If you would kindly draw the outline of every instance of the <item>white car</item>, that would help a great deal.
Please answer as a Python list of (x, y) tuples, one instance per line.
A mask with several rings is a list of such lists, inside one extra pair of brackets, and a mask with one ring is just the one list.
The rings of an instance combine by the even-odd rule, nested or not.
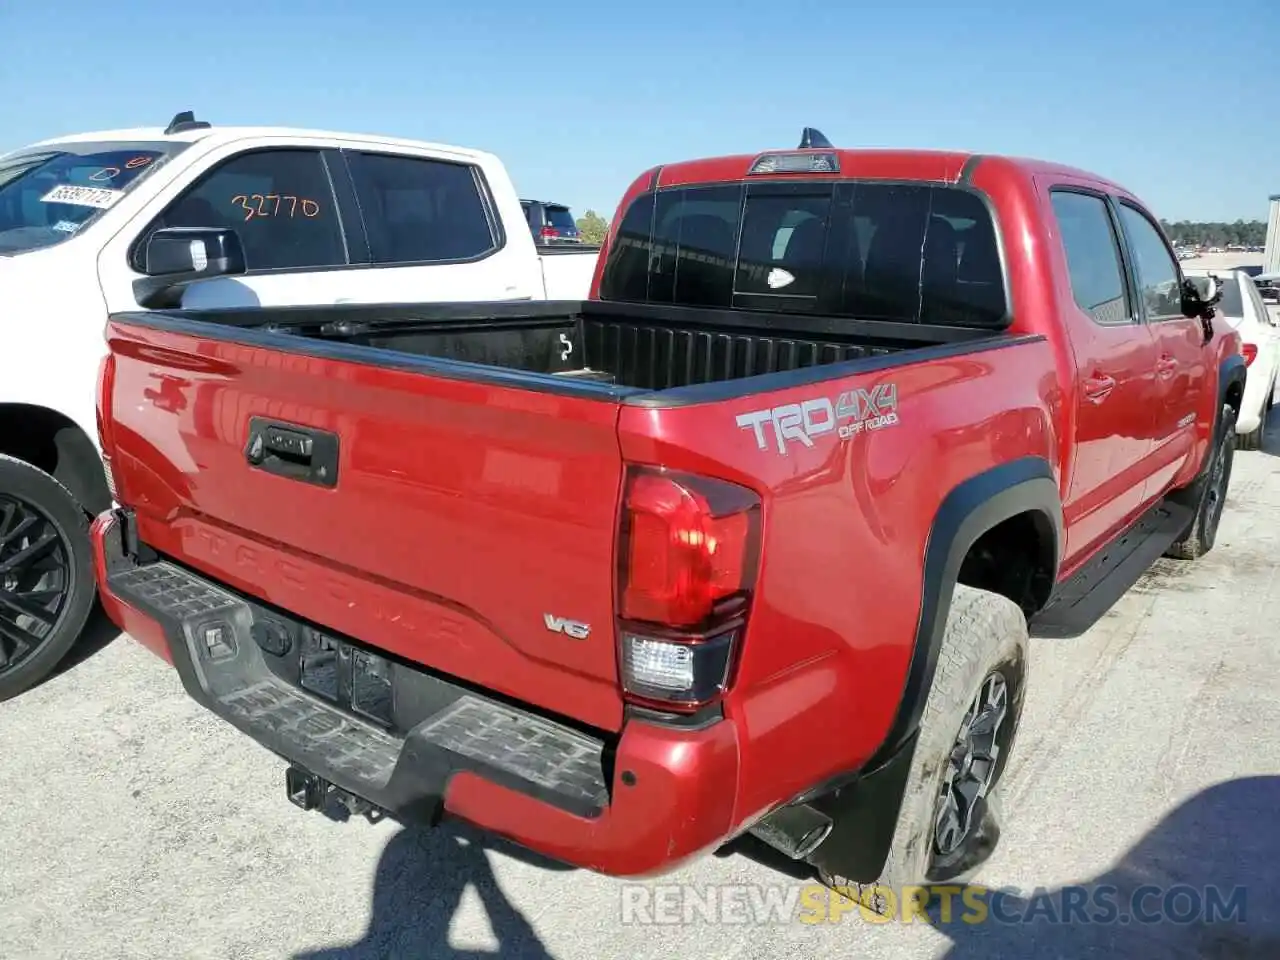
[(89, 133), (40, 142), (0, 157), (0, 619), (0, 701), (16, 695), (49, 674), (82, 630), (95, 595), (86, 520), (111, 505), (95, 424), (95, 384), (105, 347), (102, 332), (109, 313), (163, 307), (210, 309), (437, 301), (586, 300), (598, 257), (594, 247), (539, 251), (528, 228), (516, 189), (498, 157), (455, 146), (369, 136), (278, 128), (215, 128), (188, 113), (177, 114), (166, 128)]
[(1237, 443), (1240, 449), (1258, 449), (1261, 445), (1265, 434), (1267, 413), (1272, 407), (1280, 368), (1280, 332), (1275, 318), (1261, 298), (1253, 280), (1246, 271), (1230, 269), (1187, 269), (1184, 273), (1190, 278), (1216, 276), (1222, 285), (1222, 297), (1216, 308), (1217, 316), (1237, 330), (1241, 337), (1247, 372), (1246, 386), (1237, 423)]

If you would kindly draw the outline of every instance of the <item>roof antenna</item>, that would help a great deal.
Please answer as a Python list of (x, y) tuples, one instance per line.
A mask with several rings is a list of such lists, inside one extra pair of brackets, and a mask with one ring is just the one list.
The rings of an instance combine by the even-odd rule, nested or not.
[(828, 148), (832, 148), (833, 146), (823, 133), (815, 128), (811, 127), (804, 127), (802, 134), (801, 141), (799, 145), (799, 149)]
[(193, 111), (188, 110), (176, 113), (163, 133), (167, 136), (190, 130), (211, 128), (211, 124), (205, 121), (199, 121), (195, 119)]

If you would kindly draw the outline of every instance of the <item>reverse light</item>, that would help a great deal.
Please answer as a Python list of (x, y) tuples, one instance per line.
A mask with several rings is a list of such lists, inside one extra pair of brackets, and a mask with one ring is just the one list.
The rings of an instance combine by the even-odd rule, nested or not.
[(623, 629), (621, 633), (622, 647), (622, 671), (625, 692), (634, 699), (671, 706), (701, 706), (714, 700), (727, 688), (736, 644), (737, 630), (729, 630), (715, 637), (690, 636), (677, 638), (647, 636)]
[(635, 467), (628, 474), (623, 508), (618, 575), (620, 667), (624, 693), (635, 699), (685, 707), (699, 706), (717, 698), (728, 685), (758, 571), (760, 528), (760, 499), (752, 490), (725, 481), (655, 468)]
[(1249, 367), (1255, 361), (1258, 354), (1258, 345), (1250, 343), (1242, 343), (1242, 352), (1246, 367)]

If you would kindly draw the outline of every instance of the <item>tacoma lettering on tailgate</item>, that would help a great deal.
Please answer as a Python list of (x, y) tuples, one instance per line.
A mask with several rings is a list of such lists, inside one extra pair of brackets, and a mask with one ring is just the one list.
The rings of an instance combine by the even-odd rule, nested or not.
[(845, 439), (866, 431), (876, 430), (898, 424), (896, 384), (882, 383), (868, 390), (860, 388), (841, 393), (835, 401), (825, 396), (737, 415), (736, 422), (741, 429), (752, 429), (759, 449), (765, 450), (772, 438), (779, 454), (787, 455), (787, 441), (795, 441), (807, 447), (813, 447), (815, 438), (832, 432)]

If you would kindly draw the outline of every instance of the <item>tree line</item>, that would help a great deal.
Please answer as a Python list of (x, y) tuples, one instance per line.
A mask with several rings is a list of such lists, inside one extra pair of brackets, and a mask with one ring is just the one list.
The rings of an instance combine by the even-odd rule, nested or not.
[(1248, 221), (1238, 220), (1233, 223), (1219, 222), (1168, 221), (1162, 220), (1162, 225), (1169, 238), (1180, 245), (1216, 247), (1233, 246), (1262, 247), (1266, 240), (1266, 222), (1258, 220)]
[(593, 210), (588, 209), (584, 215), (575, 221), (583, 242), (589, 244), (602, 244), (610, 223)]

